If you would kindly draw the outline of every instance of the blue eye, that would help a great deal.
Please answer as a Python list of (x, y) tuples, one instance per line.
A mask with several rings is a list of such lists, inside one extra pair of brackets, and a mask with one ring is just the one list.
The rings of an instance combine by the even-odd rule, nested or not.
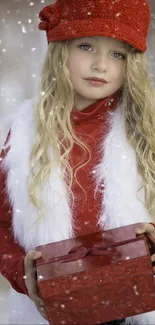
[[(121, 56), (123, 60), (124, 59), (126, 58), (126, 55), (118, 52), (112, 52), (115, 54), (119, 55), (119, 57), (114, 57), (120, 59), (121, 59)], [(84, 51), (86, 50), (87, 52), (89, 47), (90, 49), (91, 46), (87, 44), (82, 44), (84, 45), (80, 45), (77, 47), (82, 48), (82, 47), (85, 48)], [(87, 50), (86, 48), (87, 46)]]
[(120, 54), (118, 55), (122, 57), (122, 59), (125, 59), (126, 56), (125, 55), (118, 52), (114, 52), (114, 54)]
[(92, 47), (89, 45), (86, 44), (78, 46), (79, 48), (84, 47)]

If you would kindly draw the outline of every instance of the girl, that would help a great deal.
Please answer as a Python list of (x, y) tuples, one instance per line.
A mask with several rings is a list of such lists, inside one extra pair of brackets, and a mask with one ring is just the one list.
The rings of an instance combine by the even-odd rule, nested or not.
[[(26, 101), (11, 120), (9, 133), (1, 154), (0, 225), (0, 269), (2, 274), (11, 283), (9, 324), (49, 324), (44, 309), (43, 302), (39, 296), (36, 278), (35, 259), (41, 256), (34, 251), (37, 246), (77, 236), (139, 222), (144, 222), (144, 227), (136, 233), (150, 232), (155, 238), (154, 219), (155, 181), (155, 101), (153, 88), (147, 72), (145, 55), (146, 41), (150, 19), (150, 9), (146, 0), (91, 0), (57, 0), (55, 4), (45, 7), (40, 13), (39, 30), (45, 30), (48, 42), (48, 48), (38, 92), (33, 101)], [(110, 324), (155, 324), (155, 311), (123, 320), (111, 322)], [(154, 260), (154, 254), (150, 259)]]

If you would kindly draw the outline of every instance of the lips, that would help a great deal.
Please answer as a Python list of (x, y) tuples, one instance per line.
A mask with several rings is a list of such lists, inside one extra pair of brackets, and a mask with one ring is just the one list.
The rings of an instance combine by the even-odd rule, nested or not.
[(87, 78), (87, 80), (94, 81), (102, 82), (103, 83), (107, 83), (107, 81), (103, 79), (97, 78)]

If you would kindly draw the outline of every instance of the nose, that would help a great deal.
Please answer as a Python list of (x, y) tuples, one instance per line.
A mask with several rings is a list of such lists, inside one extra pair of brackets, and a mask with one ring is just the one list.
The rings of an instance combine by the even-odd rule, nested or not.
[(96, 69), (102, 72), (107, 71), (109, 63), (109, 61), (107, 55), (101, 54), (99, 54), (95, 56), (92, 66), (93, 69)]

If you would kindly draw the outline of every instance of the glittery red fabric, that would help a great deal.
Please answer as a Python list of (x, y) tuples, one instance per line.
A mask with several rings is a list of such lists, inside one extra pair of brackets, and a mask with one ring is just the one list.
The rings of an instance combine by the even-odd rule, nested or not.
[(39, 30), (45, 30), (48, 42), (52, 42), (76, 38), (86, 36), (94, 36), (96, 35), (115, 38), (128, 43), (142, 52), (146, 52), (146, 37), (147, 37), (150, 20), (150, 8), (148, 2), (145, 0), (130, 0), (126, 1), (122, 0), (117, 1), (109, 0), (92, 0), (94, 1), (86, 0), (58, 0), (54, 3), (45, 7), (40, 11), (39, 16), (41, 21), (38, 26)]
[[(95, 197), (95, 187), (96, 183), (95, 178), (95, 166), (99, 163), (101, 158), (99, 153), (100, 145), (101, 140), (108, 131), (108, 125), (107, 118), (109, 111), (115, 110), (117, 103), (117, 96), (115, 95), (108, 98), (110, 99), (113, 98), (114, 100), (111, 104), (111, 106), (105, 105), (107, 102), (107, 98), (101, 100), (79, 112), (74, 108), (72, 112), (72, 120), (74, 123), (74, 130), (78, 137), (86, 143), (91, 151), (91, 158), (88, 164), (80, 169), (77, 173), (77, 177), (78, 181), (85, 191), (87, 196), (84, 202), (84, 198), (85, 195), (83, 191), (77, 183), (74, 175), (74, 182), (72, 188), (73, 193), (75, 202), (74, 203), (73, 216), (75, 225), (74, 230), (77, 236), (84, 235), (99, 230), (99, 227), (97, 225), (98, 217), (101, 210), (101, 203), (103, 195), (104, 186), (103, 181)], [(70, 165), (75, 173), (75, 165), (85, 163), (89, 156), (87, 156), (82, 163), (82, 158), (85, 152), (75, 143), (71, 153)]]
[[(18, 292), (29, 295), (25, 285), (24, 277), (24, 261), (25, 253), (23, 249), (16, 243), (13, 237), (12, 226), (12, 207), (9, 201), (6, 188), (6, 182), (7, 176), (6, 172), (2, 171), (1, 164), (1, 160), (7, 155), (7, 150), (2, 149), (0, 156), (0, 272), (10, 283), (13, 288)], [(8, 141), (10, 136), (10, 131), (4, 145), (5, 146)]]

